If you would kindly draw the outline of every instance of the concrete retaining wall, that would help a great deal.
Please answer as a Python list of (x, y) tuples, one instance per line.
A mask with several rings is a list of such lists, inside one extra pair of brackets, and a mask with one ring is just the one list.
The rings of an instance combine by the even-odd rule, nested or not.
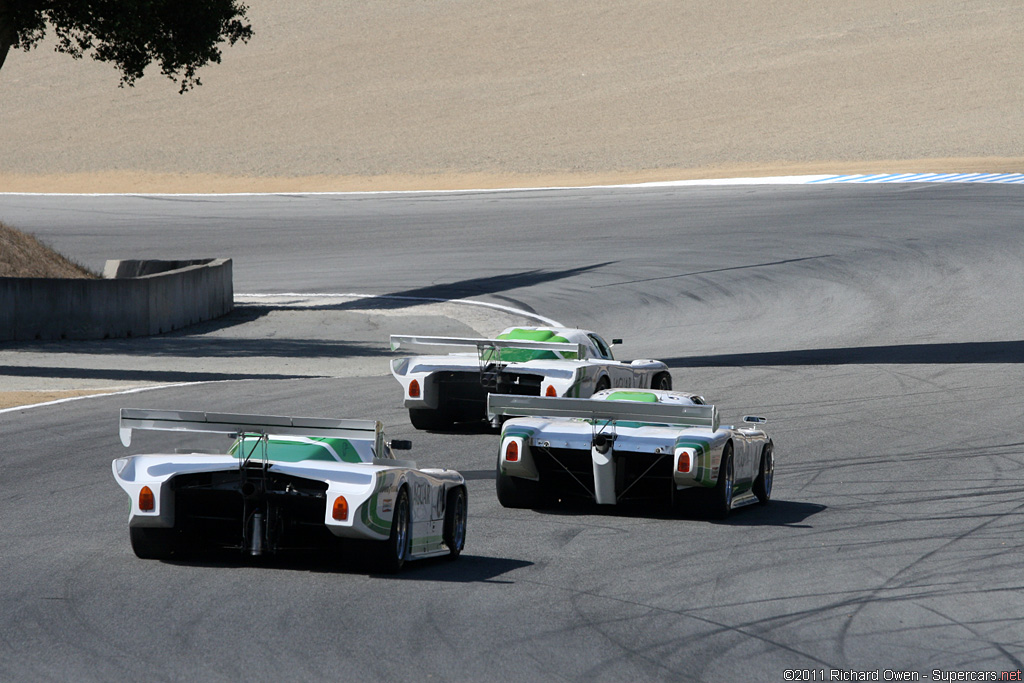
[(224, 315), (233, 309), (232, 259), (207, 259), (190, 261), (107, 261), (103, 279), (0, 278), (0, 340), (97, 339), (146, 336), (168, 332)]

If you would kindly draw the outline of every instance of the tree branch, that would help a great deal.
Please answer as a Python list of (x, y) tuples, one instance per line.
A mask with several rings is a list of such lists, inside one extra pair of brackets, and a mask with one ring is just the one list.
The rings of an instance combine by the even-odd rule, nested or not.
[(0, 0), (0, 68), (2, 68), (7, 55), (10, 49), (14, 44), (16, 39), (16, 33), (10, 19), (7, 0)]
[(242, 0), (0, 0), (0, 68), (12, 47), (28, 50), (37, 46), (51, 26), (56, 38), (56, 50), (77, 59), (88, 53), (93, 59), (113, 64), (121, 73), (121, 85), (132, 86), (151, 63), (157, 62), (162, 73), (180, 84), (181, 93), (201, 84), (196, 71), (207, 64), (221, 62), (221, 43), (232, 45), (239, 41), (246, 42), (254, 35), (250, 24), (245, 23), (247, 7)]

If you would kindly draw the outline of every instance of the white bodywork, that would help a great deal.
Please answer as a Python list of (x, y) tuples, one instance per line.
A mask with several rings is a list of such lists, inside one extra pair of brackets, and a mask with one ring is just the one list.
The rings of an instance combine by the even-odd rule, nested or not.
[[(651, 482), (656, 480), (652, 495), (670, 497), (685, 489), (714, 488), (718, 484), (723, 451), (731, 443), (734, 466), (733, 494), (729, 505), (730, 509), (758, 501), (751, 489), (759, 473), (763, 451), (771, 441), (762, 426), (764, 418), (747, 417), (744, 427), (720, 426), (717, 408), (704, 404), (702, 397), (678, 392), (653, 391), (633, 392), (612, 390), (599, 392), (589, 399), (535, 398), (492, 394), (489, 398), (489, 414), (510, 417), (503, 425), (497, 469), (499, 478), (508, 477), (541, 484), (546, 471), (551, 479), (555, 473), (566, 490), (552, 491), (554, 496), (568, 495), (590, 497), (599, 504), (615, 504), (634, 497), (651, 497)], [(616, 395), (641, 394), (657, 397), (657, 402), (616, 399)]]
[[(129, 527), (175, 528), (176, 520), (174, 480), (187, 474), (224, 473), (229, 477), (246, 469), (255, 482), (264, 471), (271, 475), (284, 475), (324, 484), (322, 520), (325, 528), (338, 537), (386, 541), (390, 534), (395, 500), (401, 488), (407, 488), (411, 511), (410, 558), (438, 555), (450, 552), (442, 537), (448, 490), (465, 485), (463, 477), (455, 470), (417, 469), (414, 462), (394, 459), (378, 421), (203, 413), (193, 411), (121, 410), (121, 442), (129, 447), (133, 429), (221, 433), (241, 438), (232, 447), (249, 453), (249, 457), (228, 453), (170, 453), (129, 455), (112, 460), (113, 477), (131, 499)], [(297, 445), (312, 448), (316, 458), (291, 462), (274, 460), (274, 447)], [(339, 496), (346, 500), (348, 515), (338, 520), (333, 512)], [(337, 443), (347, 444), (345, 451), (359, 462), (344, 461), (337, 451)], [(146, 486), (152, 494), (152, 501), (146, 500), (148, 511), (140, 506), (140, 495)]]
[[(411, 410), (458, 410), (459, 419), (483, 418), (485, 397), (488, 392), (544, 396), (589, 397), (602, 385), (612, 388), (649, 388), (656, 375), (664, 375), (670, 383), (667, 365), (657, 360), (618, 361), (613, 358), (610, 345), (593, 332), (572, 328), (519, 327), (506, 329), (500, 336), (549, 332), (564, 342), (531, 341), (519, 339), (489, 339), (393, 335), (390, 342), (393, 350), (409, 345), (472, 347), (474, 352), (404, 357), (392, 359), (391, 372), (402, 386), (404, 406)], [(467, 396), (463, 389), (458, 398), (448, 399), (438, 385), (456, 378), (463, 388), (473, 384), (480, 386), (474, 396)], [(506, 362), (499, 359), (510, 349), (547, 352), (548, 358)], [(446, 404), (452, 401), (475, 402), (480, 404), (471, 411), (462, 406), (455, 408)]]

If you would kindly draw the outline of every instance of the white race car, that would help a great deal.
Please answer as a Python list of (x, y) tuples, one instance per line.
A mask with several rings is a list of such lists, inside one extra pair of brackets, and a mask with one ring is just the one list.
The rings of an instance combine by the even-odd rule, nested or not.
[(187, 411), (121, 409), (120, 434), (123, 445), (130, 446), (132, 429), (217, 433), (232, 436), (233, 442), (226, 452), (192, 451), (124, 456), (112, 460), (114, 478), (131, 499), (129, 526), (132, 547), (138, 557), (164, 559), (200, 550), (229, 549), (254, 556), (285, 551), (312, 550), (334, 554), (345, 539), (372, 542), (364, 544), (381, 570), (396, 571), (408, 560), (443, 555), (456, 558), (465, 546), (467, 496), (464, 478), (455, 470), (417, 469), (414, 462), (395, 459), (391, 449), (409, 449), (409, 441), (386, 441), (379, 421), (207, 413)]
[(443, 429), (459, 421), (485, 419), (487, 393), (558, 397), (585, 397), (607, 388), (636, 388), (671, 389), (671, 376), (665, 363), (654, 360), (615, 361), (610, 345), (595, 333), (581, 329), (546, 327), (516, 327), (507, 329), (495, 339), (391, 335), (391, 349), (396, 350), (403, 345), (459, 346), (475, 348), (474, 352), (392, 359), (391, 372), (402, 386), (405, 406), (409, 411), (411, 423), (418, 429)]
[(665, 391), (605, 390), (587, 399), (541, 398), (491, 394), (488, 403), (489, 414), (511, 418), (504, 422), (497, 465), (497, 496), (504, 507), (538, 507), (557, 499), (589, 499), (605, 505), (637, 500), (675, 504), (683, 499), (688, 488), (707, 496), (712, 513), (723, 518), (734, 508), (756, 502), (767, 503), (771, 495), (774, 471), (773, 443), (763, 428), (764, 417), (747, 416), (742, 427), (720, 426), (717, 409), (695, 394)]

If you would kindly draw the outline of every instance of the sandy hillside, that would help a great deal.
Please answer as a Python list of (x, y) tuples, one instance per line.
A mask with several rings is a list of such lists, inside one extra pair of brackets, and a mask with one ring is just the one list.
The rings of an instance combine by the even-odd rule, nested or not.
[(110, 66), (55, 54), (47, 47), (10, 54), (0, 76), (0, 190), (147, 191), (391, 189), (475, 185), (584, 183), (722, 175), (861, 170), (1024, 170), (1024, 5), (1018, 0), (921, 0), (836, 3), (669, 0), (566, 0), (554, 4), (522, 0), (291, 1), (251, 0), (250, 18), (257, 35), (250, 44), (226, 49), (223, 64), (205, 67), (202, 87), (184, 96), (154, 69), (134, 89), (118, 89), (118, 75)]

